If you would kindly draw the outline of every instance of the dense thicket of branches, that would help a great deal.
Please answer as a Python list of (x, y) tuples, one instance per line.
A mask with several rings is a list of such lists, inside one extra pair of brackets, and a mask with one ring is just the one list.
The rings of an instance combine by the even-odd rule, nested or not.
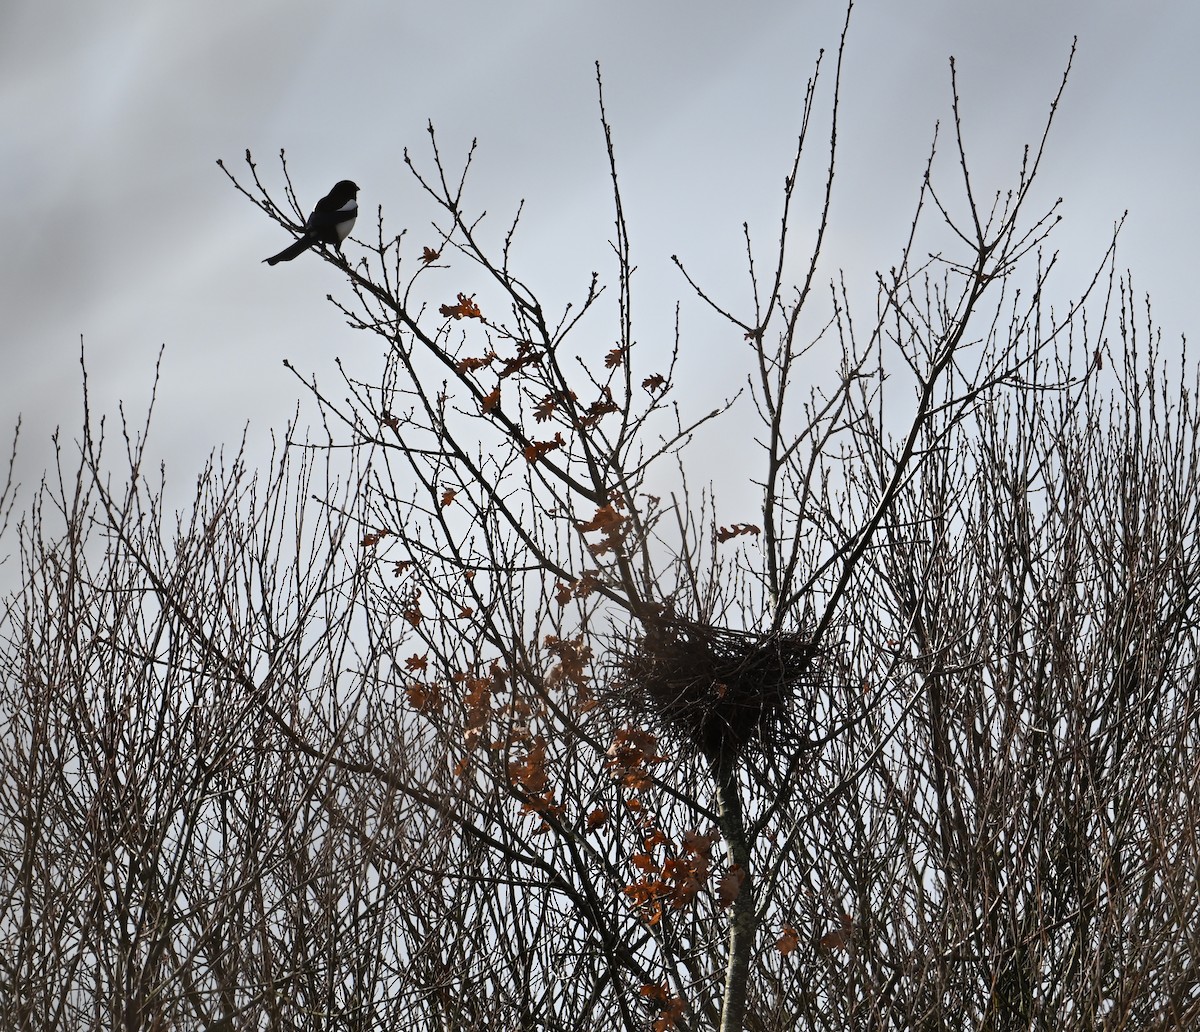
[[(429, 166), (407, 163), (440, 215), (423, 241), (385, 235), (325, 258), (344, 278), (347, 321), (384, 343), (384, 369), (329, 390), (309, 382), (321, 436), (289, 432), (267, 467), (214, 459), (183, 516), (171, 515), (143, 464), (146, 432), (93, 419), (6, 539), (20, 578), (3, 611), (0, 677), (0, 997), (7, 1027), (47, 1029), (1009, 1029), (1178, 1028), (1200, 1018), (1197, 601), (1200, 579), (1198, 431), (1192, 365), (1167, 354), (1108, 253), (1083, 296), (1052, 311), (1045, 299), (1054, 263), (1042, 247), (1056, 213), (1029, 210), (1043, 142), (1028, 152), (1012, 189), (986, 204), (977, 196), (962, 138), (957, 85), (946, 185), (933, 152), (910, 240), (879, 288), (875, 313), (852, 319), (847, 291), (816, 289), (833, 182), (839, 53), (828, 122), (817, 117), (814, 78), (770, 260), (753, 262), (746, 306), (684, 278), (746, 350), (746, 402), (688, 414), (698, 378), (684, 329), (670, 354), (637, 343), (633, 269), (608, 121), (603, 121), (616, 207), (615, 273), (554, 311), (509, 262), (516, 225), (493, 242), (435, 144)], [(705, 433), (743, 435), (745, 469), (706, 469)], [(819, 215), (796, 283), (789, 220), (799, 204)], [(247, 197), (292, 229), (304, 206), (276, 204), (252, 165)], [(800, 195), (816, 124), (828, 143), (815, 195)]]

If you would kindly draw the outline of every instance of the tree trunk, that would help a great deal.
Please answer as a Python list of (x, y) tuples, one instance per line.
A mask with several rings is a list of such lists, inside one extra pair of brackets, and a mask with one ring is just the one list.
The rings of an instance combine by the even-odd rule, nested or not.
[(744, 1026), (750, 960), (755, 938), (756, 920), (753, 886), (750, 868), (750, 846), (747, 840), (737, 779), (737, 763), (723, 757), (714, 764), (719, 817), (731, 870), (740, 872), (742, 880), (730, 912), (728, 957), (721, 1016), (720, 1032), (741, 1032)]

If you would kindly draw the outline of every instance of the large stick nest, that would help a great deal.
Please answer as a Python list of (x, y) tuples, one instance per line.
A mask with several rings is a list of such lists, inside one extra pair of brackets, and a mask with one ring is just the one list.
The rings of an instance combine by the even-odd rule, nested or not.
[(799, 688), (810, 679), (815, 650), (811, 635), (803, 632), (756, 633), (717, 627), (711, 624), (661, 615), (645, 625), (644, 633), (627, 642), (610, 688), (635, 707), (649, 706), (667, 728), (697, 748), (710, 763), (742, 758), (750, 746), (769, 746), (786, 722), (790, 705)]

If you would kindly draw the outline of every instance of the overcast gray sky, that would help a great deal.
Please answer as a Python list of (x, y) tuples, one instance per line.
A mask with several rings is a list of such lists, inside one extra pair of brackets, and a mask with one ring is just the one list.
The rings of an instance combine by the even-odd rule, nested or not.
[[(688, 293), (668, 259), (676, 252), (718, 287), (744, 291), (739, 225), (747, 219), (765, 242), (773, 230), (806, 80), (820, 48), (835, 49), (843, 11), (833, 0), (716, 3), (676, 0), (491, 0), (179, 3), (6, 0), (0, 6), (0, 169), (4, 194), (0, 426), (25, 413), (24, 471), (46, 464), (54, 425), (78, 434), (80, 336), (86, 343), (97, 406), (144, 407), (159, 346), (167, 347), (157, 423), (157, 449), (185, 482), (211, 447), (236, 441), (246, 421), (259, 440), (296, 407), (296, 385), (280, 361), (328, 378), (336, 356), (366, 377), (380, 366), (378, 342), (348, 330), (324, 297), (339, 287), (332, 269), (310, 256), (272, 269), (260, 263), (287, 239), (228, 186), (214, 159), (237, 165), (250, 147), (266, 180), (278, 187), (281, 146), (306, 209), (340, 177), (359, 182), (363, 233), (381, 203), (394, 232), (408, 225), (418, 240), (430, 214), (401, 164), (404, 147), (424, 157), (430, 119), (452, 158), (480, 139), (471, 197), (501, 222), (526, 198), (523, 278), (561, 302), (603, 259), (611, 220), (592, 66), (602, 62), (648, 326)], [(1191, 329), (1193, 245), (1200, 227), (1196, 197), (1199, 5), (1161, 0), (860, 0), (852, 24), (841, 116), (841, 162), (827, 274), (846, 266), (856, 283), (896, 260), (935, 121), (949, 113), (948, 56), (958, 58), (969, 142), (984, 184), (1007, 185), (1025, 143), (1036, 138), (1076, 34), (1080, 49), (1042, 179), (1045, 198), (1066, 198), (1056, 244), (1068, 258), (1062, 300), (1101, 253), (1114, 221), (1130, 209), (1119, 260), (1153, 298), (1169, 340)], [(705, 324), (685, 345), (713, 369), (730, 343)]]

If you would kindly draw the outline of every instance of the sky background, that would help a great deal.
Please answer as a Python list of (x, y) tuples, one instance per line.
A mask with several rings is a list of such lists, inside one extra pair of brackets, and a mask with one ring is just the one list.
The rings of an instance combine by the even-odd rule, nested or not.
[[(765, 246), (775, 229), (807, 79), (820, 49), (835, 50), (844, 10), (829, 0), (716, 3), (676, 0), (441, 0), (437, 3), (163, 2), (6, 0), (0, 6), (0, 173), (4, 190), (0, 429), (23, 415), (21, 470), (25, 499), (49, 459), (56, 425), (68, 442), (80, 434), (80, 338), (85, 344), (96, 411), (145, 410), (159, 348), (165, 347), (153, 444), (178, 482), (189, 483), (212, 448), (236, 443), (247, 423), (254, 449), (292, 415), (302, 394), (282, 359), (328, 383), (337, 358), (368, 380), (381, 366), (382, 343), (348, 328), (324, 296), (340, 289), (334, 270), (311, 256), (271, 269), (260, 261), (288, 243), (285, 234), (232, 189), (214, 162), (221, 157), (238, 173), (248, 147), (268, 185), (281, 189), (280, 147), (306, 211), (340, 177), (361, 185), (358, 235), (370, 234), (380, 204), (393, 234), (406, 226), (419, 244), (432, 214), (402, 162), (405, 147), (424, 162), (432, 120), (449, 161), (480, 141), (467, 202), (490, 212), (500, 232), (523, 197), (526, 207), (519, 251), (521, 276), (552, 303), (579, 296), (593, 268), (606, 269), (611, 213), (593, 65), (602, 63), (636, 262), (641, 338), (663, 333), (687, 288), (668, 260), (676, 252), (718, 296), (740, 305), (747, 300), (740, 226), (745, 219)], [(1152, 296), (1167, 341), (1195, 329), (1191, 305), (1200, 209), (1196, 198), (1199, 5), (1154, 0), (1120, 3), (1103, 0), (860, 0), (853, 15), (844, 77), (838, 178), (825, 274), (845, 269), (864, 313), (874, 312), (871, 272), (895, 262), (908, 226), (934, 124), (950, 112), (948, 57), (957, 57), (970, 157), (985, 189), (1010, 183), (1024, 144), (1036, 140), (1076, 35), (1080, 48), (1042, 175), (1042, 201), (1062, 195), (1064, 220), (1053, 241), (1065, 257), (1058, 301), (1081, 289), (1123, 210), (1130, 210), (1118, 260)], [(700, 386), (727, 391), (738, 340), (685, 307), (684, 347)], [(797, 228), (811, 228), (819, 197), (812, 190), (799, 200)]]

